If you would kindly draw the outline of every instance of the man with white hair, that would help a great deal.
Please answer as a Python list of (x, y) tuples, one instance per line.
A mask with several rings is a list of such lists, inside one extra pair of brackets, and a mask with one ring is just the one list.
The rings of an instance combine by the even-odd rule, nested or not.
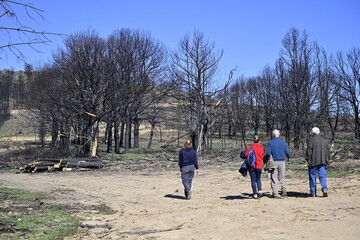
[(311, 132), (311, 136), (309, 138), (307, 142), (307, 146), (305, 159), (308, 163), (309, 182), (310, 190), (310, 195), (314, 197), (316, 196), (316, 176), (317, 174), (322, 188), (323, 197), (328, 197), (327, 176), (326, 166), (329, 164), (329, 152), (330, 154), (328, 140), (320, 136), (320, 131), (318, 127), (314, 127)]
[(288, 160), (290, 157), (290, 153), (288, 148), (286, 142), (279, 138), (280, 137), (280, 133), (278, 129), (274, 129), (272, 133), (272, 134), (274, 138), (268, 143), (267, 154), (269, 156), (271, 155), (274, 161), (274, 168), (270, 170), (271, 179), (272, 197), (277, 198), (279, 198), (278, 188), (277, 186), (277, 182), (278, 180), (281, 186), (281, 194), (282, 196), (286, 196), (285, 169), (285, 161), (287, 156)]

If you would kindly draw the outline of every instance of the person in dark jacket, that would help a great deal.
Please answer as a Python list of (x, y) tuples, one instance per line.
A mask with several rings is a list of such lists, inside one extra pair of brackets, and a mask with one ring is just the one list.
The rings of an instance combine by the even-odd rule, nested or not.
[(269, 156), (271, 155), (273, 159), (274, 166), (275, 167), (268, 172), (270, 172), (271, 180), (271, 187), (273, 192), (272, 195), (275, 198), (279, 198), (277, 184), (278, 180), (281, 186), (281, 193), (282, 197), (287, 195), (286, 191), (285, 174), (285, 162), (286, 158), (290, 158), (290, 153), (288, 148), (286, 142), (279, 138), (280, 134), (279, 130), (275, 129), (272, 131), (273, 139), (268, 143), (267, 154)]
[(179, 165), (181, 173), (182, 182), (184, 187), (184, 191), (186, 199), (190, 200), (191, 198), (191, 192), (192, 180), (194, 176), (195, 171), (196, 169), (197, 174), (199, 173), (198, 166), (198, 161), (196, 151), (191, 147), (192, 143), (191, 140), (187, 139), (184, 143), (183, 147), (184, 148), (179, 151)]
[(251, 180), (251, 184), (253, 192), (253, 198), (257, 199), (258, 197), (261, 198), (262, 196), (262, 190), (261, 177), (263, 162), (264, 149), (261, 145), (260, 142), (260, 138), (256, 135), (254, 138), (254, 144), (249, 146), (248, 147), (245, 153), (245, 157), (248, 157), (250, 150), (253, 149), (255, 153), (256, 159), (255, 163), (253, 167), (249, 168), (249, 172)]
[(328, 140), (320, 136), (320, 131), (318, 127), (314, 127), (310, 136), (307, 142), (307, 146), (305, 160), (307, 161), (308, 165), (309, 183), (311, 196), (316, 197), (316, 176), (317, 174), (322, 188), (323, 197), (328, 197), (327, 176), (326, 166), (329, 164), (329, 152), (330, 154)]

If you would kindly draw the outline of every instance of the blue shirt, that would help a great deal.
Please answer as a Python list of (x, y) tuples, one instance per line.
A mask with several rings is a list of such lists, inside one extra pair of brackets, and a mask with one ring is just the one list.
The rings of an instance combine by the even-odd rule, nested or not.
[(197, 170), (198, 168), (198, 163), (196, 151), (191, 147), (186, 149), (181, 149), (179, 152), (179, 165), (181, 168), (185, 166), (192, 165), (194, 165)]
[(271, 154), (273, 158), (274, 161), (285, 161), (286, 157), (289, 158), (290, 158), (290, 153), (287, 146), (286, 142), (279, 138), (275, 138), (268, 143), (267, 154), (269, 155)]

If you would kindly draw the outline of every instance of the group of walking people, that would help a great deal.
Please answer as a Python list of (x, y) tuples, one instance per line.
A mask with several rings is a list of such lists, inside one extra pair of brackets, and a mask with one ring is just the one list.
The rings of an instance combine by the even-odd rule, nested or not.
[[(287, 196), (285, 176), (285, 163), (290, 157), (290, 152), (285, 141), (280, 138), (280, 130), (274, 129), (272, 133), (272, 139), (268, 144), (266, 151), (260, 144), (261, 140), (258, 136), (254, 136), (254, 143), (248, 147), (244, 153), (244, 158), (248, 157), (251, 150), (255, 153), (256, 159), (254, 165), (246, 168), (251, 178), (252, 196), (256, 199), (263, 196), (262, 188), (261, 175), (263, 170), (268, 171), (270, 176), (270, 183), (272, 191), (271, 197), (278, 198)], [(317, 196), (316, 181), (318, 175), (319, 180), (323, 197), (328, 197), (327, 176), (326, 166), (329, 164), (329, 154), (330, 154), (328, 141), (320, 135), (320, 131), (318, 127), (313, 127), (307, 142), (307, 146), (305, 155), (305, 159), (308, 164), (308, 171), (310, 192), (310, 196), (314, 197)], [(191, 140), (186, 140), (183, 147), (179, 152), (179, 165), (181, 173), (181, 177), (184, 188), (185, 199), (191, 199), (191, 188), (192, 182), (195, 172), (199, 172), (198, 160), (196, 152), (191, 146)], [(278, 188), (278, 182), (280, 185), (280, 192)]]

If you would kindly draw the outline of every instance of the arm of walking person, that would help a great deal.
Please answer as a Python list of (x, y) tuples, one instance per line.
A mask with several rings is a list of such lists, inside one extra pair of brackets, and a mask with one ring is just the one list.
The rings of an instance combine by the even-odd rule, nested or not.
[(269, 142), (267, 149), (266, 154), (270, 156), (271, 154), (271, 145)]
[(193, 152), (193, 162), (196, 170), (198, 171), (199, 166), (198, 165), (198, 160), (197, 155), (195, 149)]
[(180, 169), (181, 172), (181, 166), (182, 158), (181, 149), (179, 152), (179, 158), (178, 165)]

